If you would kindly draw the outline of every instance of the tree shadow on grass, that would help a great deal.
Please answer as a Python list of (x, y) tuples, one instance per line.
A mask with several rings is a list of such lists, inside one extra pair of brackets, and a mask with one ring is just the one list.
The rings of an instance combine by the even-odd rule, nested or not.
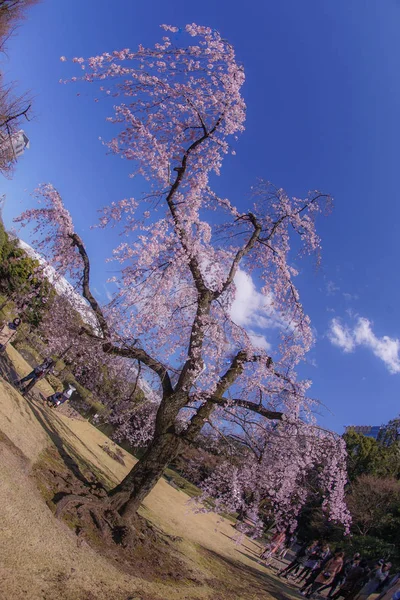
[(82, 472), (76, 460), (76, 453), (70, 444), (67, 443), (60, 435), (57, 429), (54, 425), (51, 419), (44, 409), (36, 404), (31, 398), (26, 398), (26, 400), (35, 417), (52, 441), (57, 449), (60, 456), (68, 470), (72, 472), (77, 479), (81, 481), (85, 485), (90, 485), (89, 481)]
[[(49, 408), (43, 404), (38, 395), (32, 392), (26, 399), (35, 416), (52, 440), (65, 464), (79, 480), (86, 485), (88, 483), (92, 485), (96, 483), (100, 484), (105, 490), (115, 485), (115, 475), (113, 471), (105, 465), (98, 466), (99, 456), (94, 453), (92, 448), (89, 447), (80, 436), (75, 433), (64, 421), (57, 412), (57, 410)], [(84, 456), (75, 446), (73, 440), (86, 451)], [(84, 472), (88, 472), (88, 476), (86, 478)], [(44, 396), (40, 394), (43, 400)]]
[(15, 403), (18, 407), (20, 413), (23, 418), (27, 418), (32, 421), (32, 416), (31, 412), (27, 408), (26, 401), (20, 394), (20, 390), (16, 388), (15, 383), (19, 378), (19, 374), (15, 369), (13, 364), (7, 354), (3, 353), (0, 356), (0, 376), (10, 387), (13, 390), (12, 397)]
[[(250, 560), (260, 565), (261, 566), (265, 567), (260, 559), (258, 555), (251, 555), (238, 549), (238, 553)], [(282, 565), (279, 566), (273, 565), (272, 569), (275, 571), (274, 575), (276, 576), (279, 571), (286, 566), (288, 565), (282, 561)], [(285, 584), (282, 580), (282, 584), (287, 586), (287, 580)], [(271, 569), (271, 567), (269, 564), (268, 568)], [(246, 549), (248, 549), (247, 546)]]
[[(263, 592), (268, 594), (277, 600), (291, 600), (299, 597), (297, 590), (288, 587), (284, 582), (275, 580), (269, 575), (252, 566), (243, 563), (219, 554), (212, 550), (203, 547), (202, 551), (208, 558), (212, 558), (215, 562), (220, 563), (232, 573), (232, 580), (239, 580), (244, 589), (251, 593), (256, 591)], [(253, 560), (254, 558), (243, 553), (240, 553)], [(253, 584), (251, 588), (248, 586)]]
[[(22, 406), (21, 402), (28, 406), (37, 420), (53, 442), (59, 453), (59, 454), (67, 468), (84, 484), (88, 486), (89, 482), (80, 469), (76, 461), (73, 457), (74, 453), (71, 448), (61, 437), (44, 409), (35, 404), (32, 398), (33, 392), (28, 396), (23, 397), (17, 394), (16, 399), (20, 407)], [(14, 367), (12, 362), (5, 353), (0, 358), (0, 375), (11, 384), (20, 378), (18, 373)]]
[(258, 564), (260, 564), (260, 566), (264, 566), (262, 564), (262, 562), (259, 557), (260, 556), (255, 555), (251, 555), (241, 551), (242, 550), (237, 550), (239, 554), (243, 555), (244, 556), (249, 559)]
[(4, 352), (0, 356), (0, 375), (7, 381), (11, 383), (16, 380), (19, 379), (19, 375), (14, 367), (12, 362)]

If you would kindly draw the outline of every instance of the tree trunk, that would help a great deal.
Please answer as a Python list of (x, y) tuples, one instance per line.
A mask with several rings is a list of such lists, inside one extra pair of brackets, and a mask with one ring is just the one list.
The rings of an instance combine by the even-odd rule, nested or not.
[(153, 488), (163, 474), (168, 465), (175, 459), (179, 452), (182, 444), (181, 439), (174, 433), (167, 432), (155, 438), (142, 457), (128, 474), (116, 487), (111, 490), (109, 494), (112, 506), (124, 517), (131, 517), (136, 513), (141, 503)]

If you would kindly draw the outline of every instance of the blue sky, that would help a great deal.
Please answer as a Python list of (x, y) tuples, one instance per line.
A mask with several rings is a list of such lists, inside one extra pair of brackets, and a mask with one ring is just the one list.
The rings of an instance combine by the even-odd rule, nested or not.
[(335, 199), (335, 212), (319, 226), (323, 241), (323, 263), (317, 274), (310, 263), (301, 264), (300, 288), (303, 302), (316, 330), (317, 342), (302, 373), (313, 380), (312, 394), (330, 409), (320, 421), (340, 432), (344, 424), (379, 424), (396, 415), (400, 373), (398, 350), (400, 335), (400, 274), (398, 268), (398, 240), (400, 217), (398, 174), (400, 135), (400, 2), (396, 0), (255, 0), (246, 4), (237, 0), (190, 2), (182, 0), (135, 2), (131, 0), (44, 0), (36, 6), (9, 45), (9, 57), (5, 65), (6, 77), (18, 80), (22, 89), (30, 88), (35, 100), (35, 119), (24, 128), (31, 140), (31, 148), (20, 161), (14, 180), (2, 182), (2, 193), (7, 193), (6, 223), (32, 202), (28, 195), (39, 183), (50, 181), (59, 189), (87, 243), (91, 255), (98, 257), (94, 275), (97, 289), (106, 296), (102, 285), (113, 267), (102, 262), (110, 254), (115, 238), (88, 229), (97, 219), (96, 210), (109, 201), (139, 194), (141, 188), (127, 177), (129, 165), (114, 156), (107, 156), (98, 138), (109, 134), (101, 109), (93, 103), (90, 88), (84, 88), (78, 99), (74, 85), (64, 86), (57, 82), (71, 73), (69, 66), (59, 62), (59, 56), (84, 56), (158, 41), (161, 22), (181, 26), (192, 21), (219, 29), (234, 46), (247, 74), (244, 92), (248, 108), (246, 131), (240, 138), (236, 157), (228, 157), (217, 188), (236, 202), (242, 202), (250, 186), (260, 175), (298, 197), (315, 188), (331, 193)]

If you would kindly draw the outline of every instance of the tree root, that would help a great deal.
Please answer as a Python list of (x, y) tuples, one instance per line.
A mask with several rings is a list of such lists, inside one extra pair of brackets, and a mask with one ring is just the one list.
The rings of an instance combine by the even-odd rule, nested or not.
[(89, 506), (102, 508), (103, 510), (107, 508), (107, 504), (101, 500), (97, 500), (89, 496), (83, 495), (72, 494), (68, 494), (57, 502), (56, 512), (55, 514), (57, 518), (61, 518), (68, 509), (77, 508), (84, 505)]
[(101, 538), (108, 543), (112, 542), (125, 548), (133, 548), (137, 540), (140, 535), (132, 524), (126, 522), (107, 499), (95, 498), (88, 494), (67, 494), (57, 501), (55, 514), (57, 518), (63, 518), (67, 513), (77, 515), (81, 524), (77, 528), (82, 536), (82, 531), (90, 529), (94, 526)]

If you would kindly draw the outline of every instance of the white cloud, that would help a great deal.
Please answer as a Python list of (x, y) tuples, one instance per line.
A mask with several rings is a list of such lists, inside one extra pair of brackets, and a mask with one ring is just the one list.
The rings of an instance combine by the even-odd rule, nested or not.
[(249, 331), (249, 337), (254, 347), (257, 348), (264, 349), (262, 350), (268, 351), (271, 349), (271, 345), (267, 340), (264, 335), (254, 333)]
[(331, 280), (326, 283), (326, 291), (328, 296), (334, 295), (336, 292), (340, 290), (340, 288)]
[(234, 279), (236, 288), (236, 293), (234, 301), (231, 306), (230, 315), (232, 319), (237, 325), (245, 327), (251, 325), (262, 316), (263, 308), (268, 299), (257, 291), (250, 275), (239, 269)]
[(377, 337), (372, 330), (371, 323), (367, 318), (359, 317), (354, 327), (350, 328), (346, 325), (342, 325), (338, 318), (332, 319), (328, 335), (331, 343), (343, 349), (344, 352), (353, 352), (357, 346), (362, 346), (371, 350), (376, 357), (383, 361), (389, 372), (393, 374), (400, 373), (400, 340), (396, 338), (390, 338), (389, 336)]
[(355, 339), (358, 344), (362, 344), (370, 348), (376, 356), (383, 361), (391, 373), (400, 373), (400, 359), (399, 355), (400, 345), (400, 340), (391, 338), (388, 336), (383, 336), (382, 338), (378, 338), (373, 332), (371, 328), (371, 324), (366, 318), (360, 318), (355, 331)]
[(246, 329), (253, 344), (257, 347), (269, 350), (271, 346), (264, 335), (256, 330), (264, 330), (268, 328), (274, 328), (288, 326), (273, 306), (273, 295), (265, 295), (257, 291), (256, 287), (251, 277), (243, 270), (239, 269), (235, 277), (236, 295), (231, 307), (230, 314), (232, 320), (238, 325)]
[(360, 297), (356, 294), (353, 294), (345, 292), (343, 292), (343, 296), (346, 301), (358, 300), (359, 298)]
[(351, 352), (355, 349), (355, 344), (351, 330), (347, 326), (343, 326), (338, 318), (334, 318), (331, 322), (330, 327), (328, 334), (328, 337), (331, 343), (341, 348), (345, 352)]

